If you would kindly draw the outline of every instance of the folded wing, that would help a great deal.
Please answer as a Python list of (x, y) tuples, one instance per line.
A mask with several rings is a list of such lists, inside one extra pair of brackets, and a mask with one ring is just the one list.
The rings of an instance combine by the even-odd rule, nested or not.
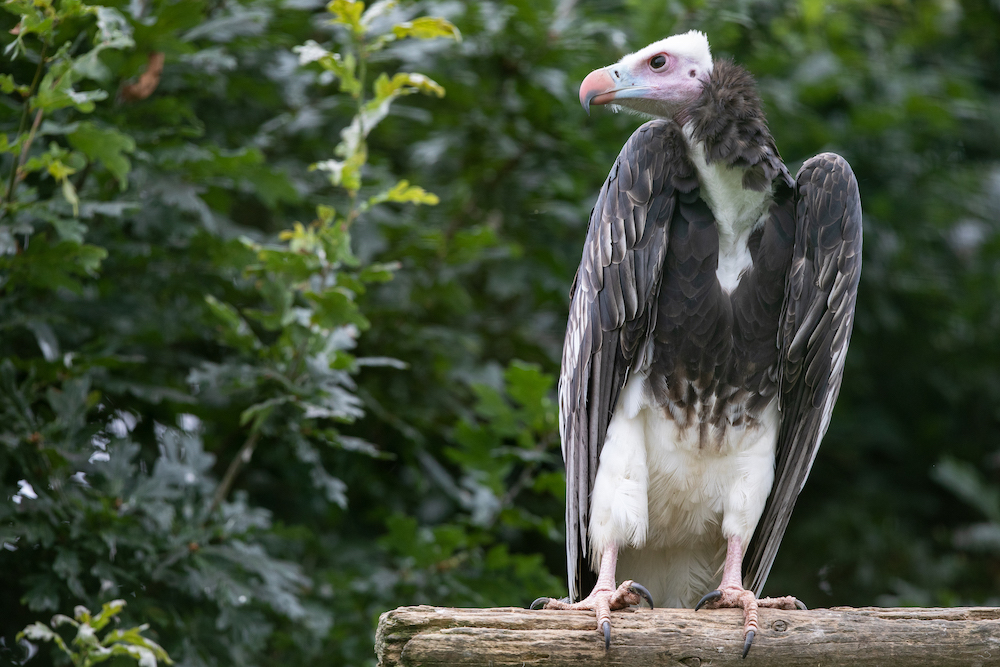
[(592, 213), (582, 259), (573, 285), (559, 386), (560, 430), (567, 477), (566, 527), (570, 597), (575, 600), (595, 583), (588, 560), (589, 499), (608, 425), (629, 368), (644, 366), (648, 337), (656, 322), (655, 307), (666, 253), (669, 222), (674, 213), (678, 192), (692, 191), (697, 185), (695, 171), (686, 158), (681, 135), (673, 123), (658, 119), (642, 125), (625, 144), (605, 183)]
[(806, 162), (796, 177), (795, 239), (777, 342), (781, 351), (779, 388), (781, 419), (773, 487), (746, 556), (744, 585), (759, 596), (769, 573), (796, 500), (805, 483), (830, 419), (840, 387), (852, 328), (861, 266), (862, 232), (861, 207), (857, 181), (848, 163), (839, 155), (823, 153)]

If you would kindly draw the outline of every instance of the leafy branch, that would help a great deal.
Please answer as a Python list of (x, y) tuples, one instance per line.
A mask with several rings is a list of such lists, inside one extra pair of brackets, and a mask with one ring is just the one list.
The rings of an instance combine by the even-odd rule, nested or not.
[[(369, 85), (368, 72), (371, 55), (398, 39), (460, 38), (458, 30), (445, 19), (424, 17), (394, 24), (380, 33), (374, 27), (376, 18), (384, 17), (396, 7), (396, 0), (384, 0), (366, 8), (364, 1), (334, 0), (329, 3), (330, 23), (340, 27), (345, 42), (341, 51), (330, 50), (311, 40), (295, 49), (301, 66), (327, 73), (354, 102), (355, 114), (341, 133), (332, 158), (312, 164), (309, 170), (325, 172), (331, 185), (345, 192), (349, 203), (343, 212), (324, 204), (317, 206), (315, 219), (309, 224), (297, 223), (279, 234), (279, 244), (259, 244), (244, 238), (243, 243), (257, 260), (246, 267), (246, 274), (254, 279), (265, 308), (240, 310), (210, 295), (205, 303), (220, 322), (224, 341), (245, 355), (268, 361), (268, 370), (259, 374), (256, 401), (242, 412), (241, 424), (251, 424), (251, 432), (228, 468), (210, 509), (214, 512), (227, 495), (239, 471), (249, 460), (265, 429), (281, 424), (280, 429), (309, 433), (323, 443), (343, 443), (335, 429), (324, 426), (323, 422), (348, 423), (362, 415), (351, 377), (360, 364), (349, 352), (360, 332), (370, 326), (355, 302), (369, 284), (391, 280), (396, 264), (362, 264), (352, 251), (350, 229), (364, 213), (385, 202), (435, 206), (439, 197), (404, 179), (365, 198), (360, 198), (368, 156), (366, 138), (388, 114), (393, 103), (404, 96), (420, 93), (443, 97), (445, 90), (430, 78), (418, 73), (381, 73)], [(307, 454), (315, 473), (339, 504), (345, 504), (341, 483), (319, 467), (318, 456)], [(254, 331), (262, 329), (272, 333), (267, 344)], [(362, 450), (377, 453), (372, 446)]]
[[(141, 667), (156, 667), (159, 660), (168, 665), (174, 664), (162, 646), (140, 634), (150, 627), (146, 624), (123, 630), (119, 629), (109, 630), (101, 640), (97, 636), (126, 605), (125, 600), (114, 600), (103, 605), (100, 612), (94, 616), (86, 607), (76, 606), (73, 619), (60, 613), (52, 617), (51, 628), (39, 622), (29, 625), (15, 637), (17, 641), (28, 640), (52, 642), (69, 657), (74, 667), (89, 667), (117, 656), (123, 656), (136, 660)], [(70, 626), (76, 629), (76, 634), (69, 644), (54, 630), (62, 626)]]
[[(0, 140), (0, 153), (12, 153), (11, 169), (0, 210), (0, 220), (15, 210), (17, 184), (33, 172), (44, 172), (60, 185), (64, 199), (72, 206), (75, 217), (79, 212), (79, 199), (76, 187), (69, 177), (87, 165), (89, 160), (100, 159), (121, 182), (128, 169), (127, 163), (109, 164), (108, 149), (90, 142), (88, 147), (77, 146), (78, 151), (69, 151), (55, 142), (35, 157), (28, 156), (44, 116), (68, 109), (87, 114), (94, 111), (96, 102), (108, 98), (108, 91), (101, 89), (77, 90), (76, 85), (84, 79), (106, 80), (110, 74), (99, 58), (102, 51), (127, 49), (134, 46), (130, 27), (121, 14), (112, 8), (88, 5), (78, 2), (61, 2), (57, 7), (52, 0), (8, 0), (2, 7), (20, 18), (14, 31), (15, 39), (4, 51), (13, 57), (27, 57), (30, 51), (29, 36), (41, 43), (38, 53), (33, 55), (39, 61), (30, 86), (18, 85), (10, 74), (0, 77), (0, 90), (5, 93), (17, 92), (24, 98), (19, 129), (13, 143), (4, 135)], [(87, 17), (96, 17), (97, 33), (92, 48), (78, 56), (72, 56), (73, 42), (56, 45), (58, 27), (66, 22)], [(103, 130), (104, 137), (114, 137), (121, 149), (131, 153), (135, 143), (112, 130)], [(35, 114), (29, 130), (25, 128), (31, 111)], [(72, 136), (67, 136), (69, 143), (75, 143)]]

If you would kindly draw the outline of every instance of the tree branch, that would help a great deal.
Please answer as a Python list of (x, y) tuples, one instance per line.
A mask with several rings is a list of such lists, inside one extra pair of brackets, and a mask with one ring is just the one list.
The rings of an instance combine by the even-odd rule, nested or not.
[(211, 517), (219, 507), (221, 503), (226, 497), (233, 484), (238, 473), (244, 465), (250, 461), (256, 444), (259, 437), (259, 431), (254, 429), (228, 467), (221, 482), (217, 488), (210, 508), (206, 516), (206, 520)]
[(804, 611), (759, 610), (761, 629), (746, 660), (741, 660), (743, 613), (739, 610), (642, 609), (612, 613), (612, 648), (605, 654), (603, 635), (597, 631), (594, 614), (588, 612), (518, 609), (455, 609), (420, 606), (401, 608), (381, 614), (375, 644), (379, 667), (449, 665), (491, 665), (495, 667), (531, 665), (586, 667), (599, 665), (717, 667), (728, 665), (748, 667), (755, 665), (866, 667), (885, 666), (918, 667), (942, 667), (996, 664), (1000, 659), (1000, 608), (839, 608)]
[[(28, 93), (23, 102), (23, 108), (17, 138), (23, 135), (29, 111), (31, 98), (35, 95), (42, 72), (44, 68), (47, 48), (47, 44), (43, 43), (39, 57), (39, 62)], [(13, 161), (7, 189), (4, 200), (7, 205), (0, 214), (0, 218), (14, 200), (14, 195), (19, 175), (19, 171), (23, 166), (27, 151), (30, 147), (31, 139), (29, 138), (26, 143), (21, 146), (17, 158)], [(37, 131), (37, 126), (40, 121), (42, 111), (39, 109), (33, 128)]]

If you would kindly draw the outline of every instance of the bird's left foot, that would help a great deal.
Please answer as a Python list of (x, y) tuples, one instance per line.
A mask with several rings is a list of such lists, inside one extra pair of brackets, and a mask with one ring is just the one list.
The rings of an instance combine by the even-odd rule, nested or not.
[(751, 647), (756, 633), (759, 629), (757, 608), (771, 608), (789, 610), (799, 609), (803, 610), (807, 609), (806, 605), (794, 597), (790, 596), (757, 599), (753, 592), (737, 586), (720, 588), (705, 595), (695, 607), (696, 611), (702, 607), (711, 608), (741, 608), (744, 612), (744, 645), (742, 657), (746, 657)]

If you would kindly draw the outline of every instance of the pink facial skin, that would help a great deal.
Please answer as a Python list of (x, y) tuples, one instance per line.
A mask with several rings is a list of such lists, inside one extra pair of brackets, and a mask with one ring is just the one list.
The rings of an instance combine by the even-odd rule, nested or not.
[(712, 62), (706, 48), (702, 54), (683, 47), (672, 53), (670, 43), (675, 37), (649, 46), (639, 52), (626, 56), (616, 64), (593, 71), (582, 82), (580, 90), (580, 102), (588, 114), (590, 105), (612, 104), (655, 117), (670, 118), (698, 96), (712, 69)]

